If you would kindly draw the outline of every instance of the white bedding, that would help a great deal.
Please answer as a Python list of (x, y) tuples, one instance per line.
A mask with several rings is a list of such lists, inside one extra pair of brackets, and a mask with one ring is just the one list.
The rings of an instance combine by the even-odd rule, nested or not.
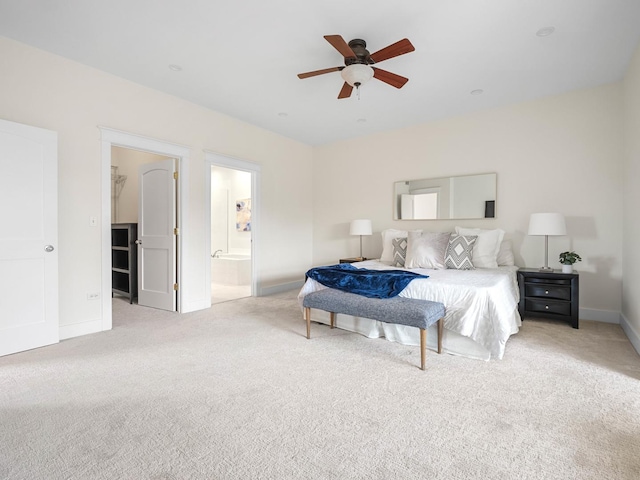
[[(429, 279), (415, 279), (400, 293), (401, 297), (424, 299), (444, 303), (446, 310), (444, 321), (443, 350), (448, 353), (482, 359), (502, 359), (508, 338), (519, 331), (521, 321), (518, 311), (519, 292), (516, 276), (517, 266), (505, 266), (493, 269), (451, 270), (411, 269), (411, 271), (427, 275)], [(419, 332), (417, 328), (391, 324), (372, 320), (339, 315), (338, 327), (357, 332), (373, 338), (383, 336), (392, 341), (410, 345), (419, 345)], [(298, 295), (301, 304), (304, 295), (327, 287), (309, 278)], [(399, 269), (374, 260), (354, 263), (355, 267), (379, 270), (390, 269)], [(314, 311), (313, 320), (328, 323), (328, 318)], [(436, 336), (430, 333), (428, 347), (433, 348)]]

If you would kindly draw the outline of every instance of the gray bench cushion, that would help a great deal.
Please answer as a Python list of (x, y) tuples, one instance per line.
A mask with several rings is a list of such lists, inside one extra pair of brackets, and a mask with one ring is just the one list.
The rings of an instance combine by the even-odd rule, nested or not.
[(396, 324), (406, 325), (426, 329), (445, 315), (445, 309), (442, 303), (424, 300), (396, 297), (382, 299), (370, 298), (359, 295), (332, 289), (325, 289), (305, 295), (303, 301), (304, 307), (366, 318)]

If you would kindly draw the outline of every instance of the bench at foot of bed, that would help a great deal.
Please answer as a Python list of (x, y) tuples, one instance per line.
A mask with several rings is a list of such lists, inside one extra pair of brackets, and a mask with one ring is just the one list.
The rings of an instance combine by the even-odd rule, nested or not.
[(310, 339), (310, 326), (311, 320), (310, 309), (313, 308), (330, 312), (330, 326), (334, 329), (335, 315), (339, 313), (348, 315), (376, 320), (389, 323), (412, 326), (420, 329), (421, 370), (425, 370), (426, 329), (438, 321), (438, 353), (442, 352), (442, 340), (443, 318), (445, 314), (445, 308), (442, 303), (425, 300), (397, 297), (383, 299), (371, 298), (338, 290), (324, 289), (306, 295), (303, 300), (304, 315), (307, 325), (307, 338)]

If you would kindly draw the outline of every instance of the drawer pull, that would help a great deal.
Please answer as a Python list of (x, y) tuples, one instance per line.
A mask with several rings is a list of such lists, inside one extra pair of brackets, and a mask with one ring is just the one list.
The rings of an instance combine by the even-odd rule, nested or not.
[(549, 293), (549, 291), (547, 290), (545, 290), (545, 294), (548, 295)]
[(545, 305), (545, 309), (549, 309), (549, 306), (547, 305)]

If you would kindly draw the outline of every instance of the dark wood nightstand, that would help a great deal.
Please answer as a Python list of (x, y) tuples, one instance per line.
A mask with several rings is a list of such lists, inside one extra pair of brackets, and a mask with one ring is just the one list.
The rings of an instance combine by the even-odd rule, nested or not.
[(552, 319), (556, 320), (569, 321), (574, 328), (579, 328), (579, 277), (576, 272), (569, 274), (556, 270), (547, 272), (536, 269), (523, 268), (518, 270), (518, 281), (520, 293), (519, 312), (523, 320), (526, 316)]
[(352, 257), (354, 258), (349, 258), (339, 259), (339, 263), (353, 263), (367, 260), (367, 258), (363, 257)]

